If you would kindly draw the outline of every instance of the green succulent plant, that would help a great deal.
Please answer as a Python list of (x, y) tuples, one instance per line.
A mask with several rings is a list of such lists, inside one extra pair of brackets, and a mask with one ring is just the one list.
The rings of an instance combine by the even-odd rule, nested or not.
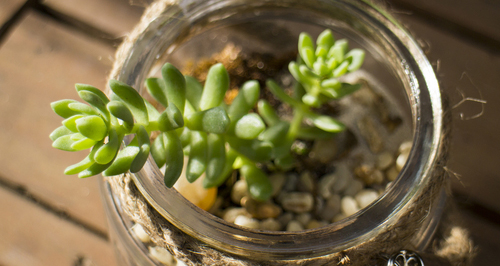
[[(245, 82), (230, 105), (223, 102), (224, 97), (229, 87), (229, 76), (223, 64), (213, 65), (209, 70), (204, 85), (192, 77), (184, 75), (169, 62), (162, 67), (162, 78), (149, 78), (144, 82), (148, 92), (162, 107), (159, 111), (133, 88), (119, 81), (111, 80), (109, 86), (112, 92), (109, 97), (93, 86), (81, 84), (75, 86), (79, 96), (86, 104), (73, 100), (60, 100), (50, 104), (54, 112), (64, 118), (62, 125), (50, 134), (54, 147), (66, 151), (76, 151), (90, 149), (89, 155), (80, 162), (66, 168), (65, 175), (77, 174), (81, 179), (99, 174), (107, 176), (140, 171), (151, 154), (158, 167), (165, 167), (164, 183), (171, 188), (182, 174), (185, 157), (188, 162), (185, 171), (187, 180), (192, 183), (204, 174), (203, 185), (207, 188), (221, 185), (233, 170), (238, 170), (247, 182), (250, 194), (255, 199), (265, 201), (271, 196), (272, 189), (270, 181), (259, 165), (263, 163), (272, 164), (278, 169), (287, 170), (293, 167), (295, 162), (291, 152), (292, 143), (297, 139), (314, 139), (331, 137), (345, 128), (343, 124), (329, 116), (316, 113), (313, 109), (330, 100), (342, 97), (356, 90), (359, 86), (339, 82), (338, 77), (361, 67), (365, 52), (359, 49), (348, 50), (346, 40), (335, 41), (331, 32), (326, 30), (318, 36), (315, 47), (310, 36), (303, 32), (299, 39), (299, 61), (289, 63), (289, 70), (297, 82), (292, 96), (288, 95), (274, 80), (268, 80), (265, 85), (274, 96), (293, 108), (293, 117), (289, 122), (280, 118), (271, 104), (260, 98), (261, 86), (254, 80)], [(152, 132), (157, 132), (156, 137), (152, 138)]]

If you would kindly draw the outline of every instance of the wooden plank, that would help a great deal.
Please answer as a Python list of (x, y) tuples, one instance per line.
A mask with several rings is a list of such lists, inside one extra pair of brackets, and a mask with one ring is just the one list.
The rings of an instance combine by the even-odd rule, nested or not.
[(0, 26), (4, 24), (12, 15), (15, 11), (21, 7), (24, 2), (23, 0), (3, 0), (1, 1), (0, 2)]
[[(497, 197), (500, 186), (498, 158), (500, 158), (500, 142), (498, 138), (500, 134), (500, 126), (498, 122), (500, 91), (497, 86), (500, 82), (500, 76), (497, 72), (500, 68), (500, 56), (492, 51), (483, 50), (446, 32), (438, 30), (424, 21), (420, 21), (412, 16), (400, 15), (410, 29), (427, 47), (429, 59), (438, 67), (439, 78), (445, 93), (449, 97), (452, 107), (462, 100), (462, 93), (467, 97), (487, 101), (485, 105), (472, 101), (467, 101), (452, 110), (453, 118), (452, 142), (450, 148), (450, 159), (447, 168), (458, 174), (454, 178), (454, 189), (500, 212), (500, 202)], [(463, 120), (461, 114), (465, 115)]]
[(45, 0), (44, 3), (53, 8), (68, 15), (72, 16), (93, 26), (111, 34), (117, 37), (125, 36), (134, 26), (139, 20), (145, 7), (152, 1), (150, 0), (132, 0), (128, 1), (120, 0)]
[(0, 223), (0, 265), (17, 266), (35, 266), (52, 265), (57, 266), (82, 265), (76, 262), (86, 261), (84, 265), (107, 266), (116, 265), (114, 251), (110, 243), (46, 211), (34, 204), (0, 187), (0, 203), (0, 212), (2, 216)]
[(66, 176), (62, 173), (66, 167), (83, 159), (86, 154), (64, 152), (52, 148), (49, 134), (61, 124), (62, 119), (53, 113), (50, 107), (51, 102), (62, 99), (78, 99), (74, 86), (76, 82), (92, 84), (101, 88), (105, 86), (106, 74), (110, 68), (113, 49), (52, 23), (33, 13), (28, 15), (13, 31), (0, 50), (0, 151), (0, 178), (23, 186), (33, 195), (102, 231), (106, 231), (106, 221), (99, 194), (96, 179), (79, 180), (76, 176)]
[(500, 18), (499, 14), (500, 10), (500, 1), (482, 0), (441, 0), (437, 1), (433, 0), (422, 0), (418, 1), (410, 0), (390, 0), (394, 5), (404, 10), (408, 10), (420, 13), (426, 13), (431, 16), (436, 17), (443, 23), (447, 21), (460, 26), (470, 29), (479, 33), (490, 37), (498, 42), (500, 42)]

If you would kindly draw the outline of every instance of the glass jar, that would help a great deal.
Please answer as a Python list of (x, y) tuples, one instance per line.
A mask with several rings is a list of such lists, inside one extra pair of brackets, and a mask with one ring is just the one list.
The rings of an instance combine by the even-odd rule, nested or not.
[[(382, 84), (385, 93), (394, 99), (399, 107), (404, 121), (408, 122), (412, 146), (407, 162), (389, 189), (375, 202), (348, 218), (321, 228), (295, 232), (281, 232), (247, 229), (226, 222), (194, 206), (175, 190), (164, 187), (162, 174), (151, 158), (141, 171), (131, 176), (140, 193), (161, 217), (194, 240), (229, 256), (251, 261), (255, 260), (280, 263), (305, 260), (317, 260), (322, 264), (335, 254), (334, 260), (341, 260), (340, 256), (363, 250), (383, 254), (406, 248), (422, 251), (426, 248), (438, 224), (445, 200), (443, 170), (439, 166), (445, 158), (446, 134), (441, 94), (434, 70), (417, 43), (391, 15), (369, 1), (355, 0), (182, 0), (178, 1), (162, 1), (143, 23), (128, 41), (130, 42), (112, 76), (142, 91), (144, 79), (157, 72), (167, 60), (180, 68), (189, 60), (197, 60), (209, 56), (231, 42), (250, 53), (271, 54), (278, 57), (296, 48), (297, 35), (303, 30), (315, 35), (327, 27), (339, 38), (347, 38), (352, 46), (363, 48), (367, 53), (363, 69)], [(147, 247), (131, 236), (132, 219), (123, 212), (124, 201), (112, 191), (104, 178), (101, 188), (109, 218), (111, 237), (117, 249), (121, 265), (158, 265), (149, 257)], [(393, 241), (393, 248), (383, 244), (392, 229), (406, 226), (402, 221), (408, 222), (409, 213), (416, 215), (417, 229), (400, 236), (403, 241)], [(381, 240), (379, 247), (372, 243)]]

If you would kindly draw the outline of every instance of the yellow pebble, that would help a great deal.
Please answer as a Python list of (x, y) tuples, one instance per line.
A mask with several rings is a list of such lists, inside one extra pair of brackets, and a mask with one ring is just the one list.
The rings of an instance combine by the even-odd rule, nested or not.
[(215, 202), (217, 195), (217, 187), (206, 189), (203, 186), (203, 182), (204, 174), (198, 178), (195, 182), (189, 183), (185, 177), (184, 172), (176, 183), (175, 182), (174, 188), (183, 196), (192, 203), (198, 207), (204, 210), (208, 210), (212, 207)]

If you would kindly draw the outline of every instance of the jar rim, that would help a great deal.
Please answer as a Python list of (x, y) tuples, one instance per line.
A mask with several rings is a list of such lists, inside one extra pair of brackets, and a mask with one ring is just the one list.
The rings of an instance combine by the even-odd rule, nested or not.
[[(189, 235), (220, 250), (237, 255), (250, 256), (258, 256), (264, 254), (272, 259), (289, 259), (307, 256), (324, 256), (333, 252), (338, 252), (369, 240), (395, 222), (416, 196), (421, 194), (429, 181), (430, 173), (437, 163), (441, 148), (443, 109), (439, 86), (434, 70), (417, 43), (392, 16), (370, 2), (362, 0), (318, 0), (323, 4), (333, 4), (360, 18), (364, 27), (379, 30), (380, 37), (397, 57), (397, 71), (406, 86), (405, 88), (411, 108), (414, 131), (412, 148), (406, 164), (400, 173), (399, 177), (382, 197), (365, 209), (339, 222), (320, 228), (296, 232), (263, 231), (244, 228), (224, 221), (194, 206), (175, 190), (166, 188), (163, 184), (163, 175), (151, 158), (141, 171), (132, 175), (134, 182), (147, 201), (164, 217), (171, 223)], [(152, 22), (136, 41), (120, 73), (116, 78), (133, 86), (140, 85), (163, 46), (154, 43), (159, 30), (162, 34), (171, 34), (172, 40), (180, 34), (164, 29), (166, 20), (179, 19), (175, 22), (186, 26), (201, 18), (200, 13), (210, 5), (237, 4), (244, 4), (246, 1), (214, 0), (212, 1), (184, 1), (187, 5), (171, 6)], [(269, 1), (253, 1), (285, 9), (288, 4), (298, 4), (302, 1), (291, 0)]]

